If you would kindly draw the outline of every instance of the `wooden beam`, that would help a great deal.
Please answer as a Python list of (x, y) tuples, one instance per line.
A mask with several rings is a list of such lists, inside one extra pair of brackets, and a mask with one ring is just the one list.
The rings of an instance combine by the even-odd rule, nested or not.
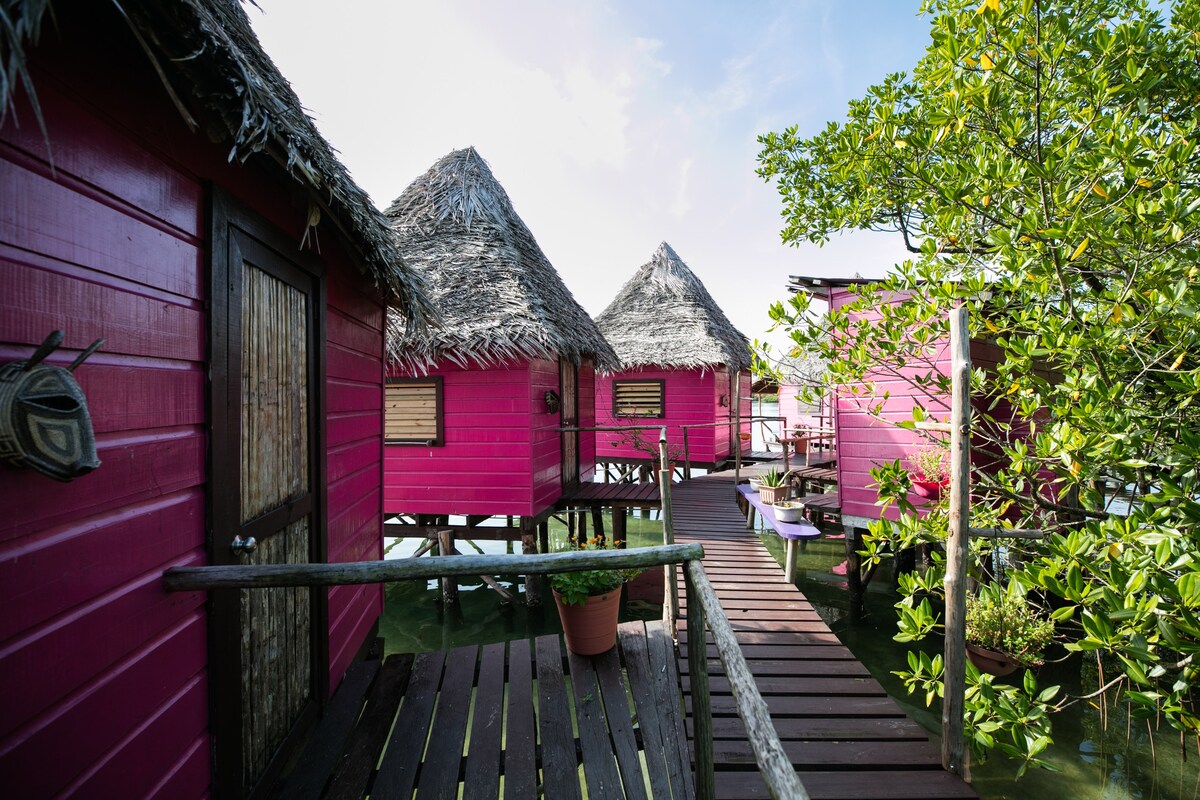
[(967, 560), (969, 549), (970, 479), (970, 428), (971, 420), (970, 387), (971, 364), (967, 309), (961, 305), (950, 313), (952, 392), (950, 467), (949, 529), (946, 546), (945, 603), (944, 684), (941, 751), (943, 768), (957, 775), (964, 775), (965, 633)]
[(594, 569), (618, 569), (649, 568), (703, 557), (703, 547), (698, 543), (621, 550), (593, 551), (532, 555), (442, 556), (362, 562), (174, 567), (164, 571), (164, 587), (169, 591), (193, 591), (223, 588), (259, 588), (283, 586), (325, 586), (382, 583), (406, 580), (426, 580), (449, 576), (472, 576), (508, 573), (531, 575)]

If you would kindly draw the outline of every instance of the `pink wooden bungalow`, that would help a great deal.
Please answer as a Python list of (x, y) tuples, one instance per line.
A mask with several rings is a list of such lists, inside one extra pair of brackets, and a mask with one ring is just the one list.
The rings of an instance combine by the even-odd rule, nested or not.
[(535, 527), (545, 521), (565, 488), (590, 479), (595, 469), (594, 433), (558, 432), (561, 427), (593, 427), (594, 369), (615, 367), (615, 355), (587, 313), (577, 303), (535, 241), (483, 158), (471, 147), (444, 156), (404, 191), (386, 212), (405, 260), (425, 277), (443, 325), (425, 332), (403, 332), (397, 319), (388, 344), (394, 359), (387, 376), (384, 510), (411, 523), (447, 525), (449, 516), (463, 516), (470, 527), (491, 516), (520, 518), (515, 528), (476, 528), (472, 536), (531, 537)]
[[(880, 371), (867, 377), (876, 387), (875, 397), (869, 397), (862, 391), (856, 394), (851, 386), (838, 387), (831, 401), (837, 453), (837, 490), (843, 524), (848, 527), (865, 528), (870, 521), (879, 519), (878, 494), (869, 472), (875, 465), (898, 460), (907, 464), (915, 453), (928, 445), (919, 433), (896, 427), (895, 423), (912, 417), (912, 409), (918, 405), (939, 420), (948, 420), (950, 398), (936, 394), (935, 388), (923, 389), (901, 376)], [(790, 276), (789, 288), (793, 291), (805, 291), (826, 302), (832, 311), (855, 300), (853, 287), (871, 283), (871, 279)], [(930, 366), (946, 375), (950, 374), (949, 336), (932, 342), (928, 349)], [(971, 344), (971, 358), (975, 366), (995, 366), (999, 353), (994, 345), (974, 339)], [(883, 405), (880, 420), (868, 412), (868, 404), (881, 401), (885, 392), (889, 394)], [(899, 512), (893, 507), (887, 510), (887, 517), (895, 518)], [(860, 320), (869, 325), (873, 315), (866, 315)], [(920, 498), (913, 494), (913, 502), (920, 502)], [(928, 371), (923, 366), (915, 371)]]
[[(739, 439), (733, 428), (749, 435), (749, 423), (730, 426), (730, 421), (749, 419), (751, 407), (750, 353), (748, 340), (729, 321), (699, 279), (667, 243), (662, 242), (649, 261), (636, 272), (597, 319), (597, 324), (620, 358), (621, 370), (597, 379), (596, 416), (600, 427), (642, 424), (667, 427), (670, 452), (680, 467), (686, 458), (691, 465), (711, 469), (726, 463), (734, 454), (733, 441), (749, 454), (751, 442)], [(601, 463), (650, 465), (650, 454), (636, 445), (642, 444), (628, 434), (604, 433), (597, 436), (597, 458)], [(652, 445), (658, 442), (658, 432), (650, 430), (641, 437)], [(684, 454), (684, 426), (687, 430), (687, 449)]]
[[(4, 56), (0, 129), (0, 364), (25, 360), (53, 329), (65, 331), (65, 343), (46, 363), (65, 365), (97, 338), (106, 341), (74, 374), (88, 401), (100, 465), (69, 483), (0, 462), (0, 792), (11, 798), (241, 797), (267, 785), (372, 635), (384, 600), (379, 586), (170, 594), (161, 586), (164, 569), (184, 565), (361, 560), (382, 557), (382, 423), (385, 302), (398, 303), (411, 321), (427, 316), (419, 280), (401, 264), (383, 221), (302, 112), (300, 102), (261, 48), (236, 0), (123, 1), (67, 4), (5, 4), (24, 44), (24, 59)], [(36, 109), (20, 74), (27, 68)], [(53, 425), (35, 429), (54, 439)]]

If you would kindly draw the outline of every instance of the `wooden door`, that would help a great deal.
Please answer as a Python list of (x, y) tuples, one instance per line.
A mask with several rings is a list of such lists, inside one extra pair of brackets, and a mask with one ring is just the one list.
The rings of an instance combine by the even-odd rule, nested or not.
[[(562, 428), (575, 427), (579, 424), (578, 401), (578, 370), (576, 364), (568, 358), (560, 358), (560, 418)], [(562, 433), (562, 484), (564, 489), (576, 487), (580, 481), (579, 445), (580, 435), (578, 431)]]
[[(319, 267), (297, 257), (295, 244), (222, 195), (216, 195), (212, 221), (212, 403), (210, 557), (213, 564), (301, 563), (324, 558), (323, 465), (323, 374), (322, 283)], [(326, 684), (324, 593), (301, 588), (215, 591), (212, 596), (210, 667), (216, 789), (219, 797), (246, 797), (266, 790), (291, 748), (316, 717)]]

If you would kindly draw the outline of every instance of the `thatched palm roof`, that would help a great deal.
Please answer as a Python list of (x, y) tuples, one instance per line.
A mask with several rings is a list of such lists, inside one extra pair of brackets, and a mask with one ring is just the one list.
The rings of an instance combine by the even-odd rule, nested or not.
[[(203, 127), (203, 135), (229, 145), (229, 160), (245, 161), (256, 156), (272, 160), (308, 192), (310, 227), (324, 216), (340, 230), (386, 298), (411, 321), (420, 325), (432, 319), (422, 280), (400, 258), (381, 215), (346, 170), (303, 109), (294, 91), (262, 48), (238, 0), (121, 0), (110, 5), (125, 18), (181, 115), (193, 130)], [(0, 57), (0, 123), (17, 84), (31, 90), (22, 49), (38, 39), (47, 0), (32, 0), (14, 7), (7, 3), (0, 9)], [(54, 35), (52, 24), (41, 30), (41, 35)]]
[(386, 211), (404, 259), (426, 277), (434, 304), (443, 322), (440, 329), (405, 333), (399, 319), (389, 334), (389, 355), (404, 367), (418, 371), (445, 359), (464, 365), (471, 360), (486, 365), (534, 358), (593, 357), (599, 370), (616, 368), (616, 356), (587, 313), (577, 303), (532, 236), (489, 167), (473, 147), (448, 153), (405, 189)]
[(642, 266), (624, 286), (613, 301), (597, 318), (597, 325), (618, 354), (623, 369), (653, 366), (683, 369), (706, 368), (723, 365), (738, 371), (750, 369), (751, 357), (748, 339), (733, 326), (698, 278), (667, 243), (663, 241), (648, 263)]

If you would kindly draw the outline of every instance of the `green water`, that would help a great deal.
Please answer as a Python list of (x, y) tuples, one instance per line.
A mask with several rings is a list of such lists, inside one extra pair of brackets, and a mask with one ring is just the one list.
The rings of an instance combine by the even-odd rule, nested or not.
[[(458, 608), (444, 608), (437, 581), (412, 581), (388, 584), (385, 611), (380, 622), (380, 633), (384, 637), (386, 652), (429, 652), (472, 644), (484, 644), (562, 632), (553, 600), (547, 592), (542, 605), (532, 608), (504, 603), (499, 595), (479, 579), (460, 578)], [(635, 599), (647, 595), (661, 598), (661, 571), (643, 574), (623, 594), (620, 620), (662, 619), (661, 599), (657, 602)], [(630, 548), (662, 544), (662, 525), (655, 511), (653, 518), (643, 518), (636, 512), (627, 516), (627, 543)], [(463, 554), (482, 553), (492, 555), (520, 552), (520, 542), (459, 540), (456, 548)], [(413, 538), (385, 539), (388, 559), (409, 557), (426, 540)], [(550, 547), (555, 552), (567, 549), (567, 527), (553, 518), (550, 523)], [(524, 586), (511, 576), (496, 576), (501, 585), (523, 599)], [(605, 515), (605, 531), (612, 531), (611, 516)]]
[[(1016, 764), (997, 754), (971, 770), (974, 787), (985, 800), (1200, 800), (1200, 757), (1193, 740), (1187, 759), (1182, 758), (1178, 736), (1167, 730), (1150, 738), (1144, 720), (1127, 723), (1123, 705), (1110, 707), (1107, 731), (1101, 723), (1100, 708), (1081, 702), (1054, 717), (1054, 745), (1045, 755), (1060, 771), (1033, 770), (1016, 782)], [(390, 584), (381, 629), (388, 652), (423, 652), (562, 632), (552, 600), (535, 609), (507, 606), (483, 582), (462, 580), (458, 610), (443, 610), (436, 582)], [(799, 558), (797, 584), (831, 628), (912, 718), (936, 736), (940, 729), (940, 708), (929, 709), (908, 697), (892, 671), (906, 667), (906, 646), (894, 641), (896, 596), (885, 564), (867, 589), (862, 614), (852, 613), (844, 577), (835, 572), (845, 559), (842, 539), (825, 539), (807, 543)], [(1074, 697), (1097, 688), (1095, 663), (1082, 665), (1078, 658), (1042, 667), (1037, 676), (1041, 685), (1057, 684)], [(629, 546), (661, 544), (661, 522), (635, 514), (627, 517)], [(621, 619), (661, 619), (661, 604), (624, 597)], [(515, 546), (509, 542), (458, 543), (460, 551), (502, 554)], [(632, 593), (661, 598), (661, 582), (656, 574), (646, 573)], [(423, 540), (390, 539), (389, 559), (409, 556)], [(759, 533), (763, 543), (782, 565), (783, 542), (772, 533)], [(566, 549), (566, 527), (552, 520), (551, 549)], [(522, 589), (510, 576), (500, 581), (516, 592)]]

